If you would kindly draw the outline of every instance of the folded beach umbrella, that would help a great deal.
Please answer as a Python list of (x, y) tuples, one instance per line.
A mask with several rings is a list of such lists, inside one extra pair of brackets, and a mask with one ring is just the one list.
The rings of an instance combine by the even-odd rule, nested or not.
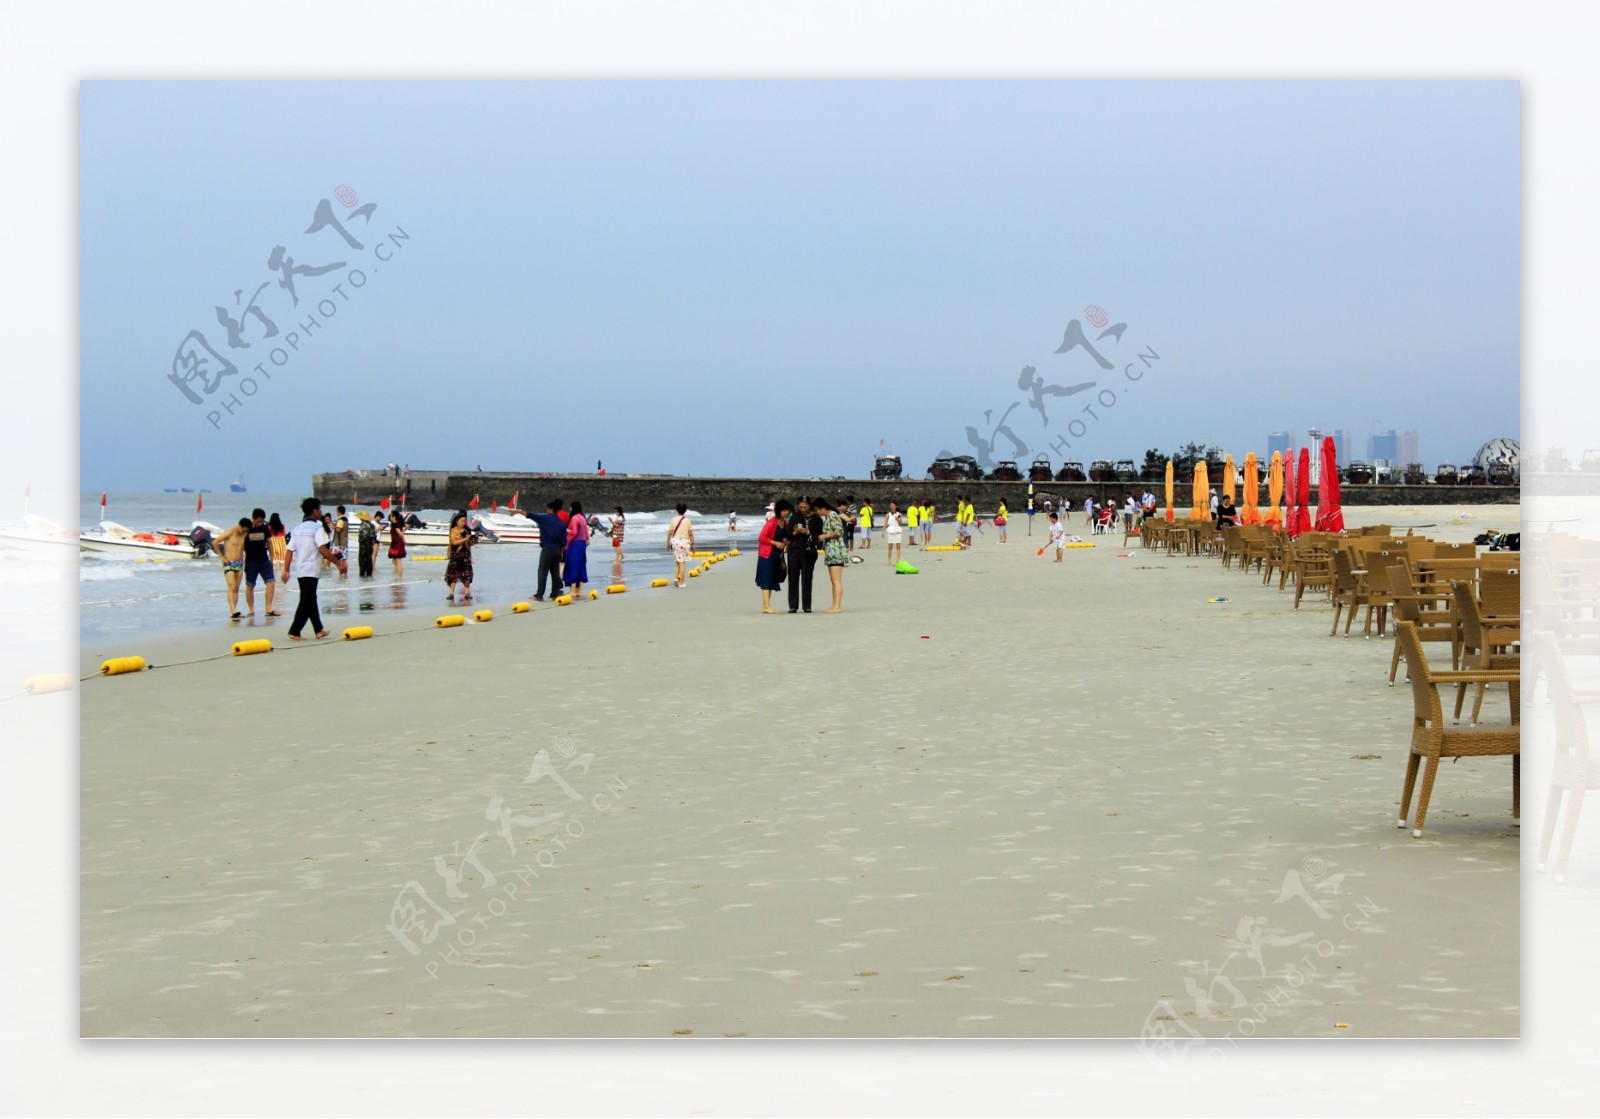
[(1283, 497), (1285, 484), (1283, 455), (1280, 451), (1273, 451), (1269, 463), (1269, 508), (1262, 515), (1262, 522), (1277, 526), (1281, 523), (1280, 505)]
[(1223, 494), (1228, 503), (1234, 503), (1236, 495), (1236, 467), (1232, 454), (1227, 454), (1224, 461)]
[(1209, 518), (1209, 487), (1205, 460), (1200, 460), (1195, 465), (1192, 495), (1191, 519), (1201, 520)]
[(1244, 485), (1243, 504), (1240, 511), (1241, 523), (1248, 525), (1260, 523), (1261, 517), (1259, 506), (1259, 468), (1255, 453), (1251, 452), (1246, 455), (1244, 470)]
[(1284, 457), (1283, 467), (1284, 487), (1284, 504), (1283, 527), (1285, 532), (1292, 537), (1297, 534), (1295, 511), (1295, 466), (1293, 452)]
[(1310, 488), (1310, 449), (1303, 446), (1300, 450), (1297, 481), (1296, 524), (1295, 534), (1299, 535), (1311, 530), (1311, 518), (1309, 510)]
[(1345, 529), (1340, 500), (1340, 485), (1336, 457), (1336, 446), (1333, 437), (1325, 435), (1321, 450), (1321, 470), (1318, 489), (1318, 509), (1316, 519), (1317, 531), (1341, 532)]
[(1172, 460), (1168, 458), (1165, 470), (1165, 497), (1166, 501), (1165, 518), (1168, 522), (1173, 522), (1175, 518), (1173, 506), (1174, 502), (1174, 469)]

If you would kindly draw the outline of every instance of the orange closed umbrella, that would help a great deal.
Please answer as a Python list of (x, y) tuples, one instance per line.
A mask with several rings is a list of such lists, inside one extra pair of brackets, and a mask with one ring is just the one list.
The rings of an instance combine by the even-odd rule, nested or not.
[(1174, 506), (1174, 470), (1172, 461), (1168, 459), (1166, 464), (1165, 475), (1165, 496), (1166, 500), (1165, 519), (1169, 522), (1175, 521)]
[(1261, 517), (1259, 506), (1259, 467), (1255, 453), (1251, 452), (1246, 455), (1244, 470), (1244, 487), (1243, 504), (1241, 508), (1241, 523), (1249, 525), (1260, 523)]
[(1284, 469), (1282, 452), (1274, 451), (1271, 456), (1269, 467), (1269, 507), (1262, 515), (1263, 522), (1277, 526), (1280, 522), (1280, 505), (1283, 497), (1284, 485)]
[(1190, 514), (1191, 519), (1201, 520), (1209, 518), (1209, 488), (1206, 463), (1202, 460), (1196, 463), (1192, 491), (1192, 506)]
[(1224, 457), (1223, 497), (1230, 503), (1234, 503), (1236, 495), (1236, 469), (1233, 457), (1230, 453)]

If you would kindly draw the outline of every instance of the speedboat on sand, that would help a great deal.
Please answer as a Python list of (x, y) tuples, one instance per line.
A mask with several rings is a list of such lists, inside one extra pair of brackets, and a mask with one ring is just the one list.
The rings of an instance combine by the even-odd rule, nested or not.
[(78, 543), (83, 550), (111, 554), (159, 554), (181, 558), (198, 558), (195, 548), (188, 535), (169, 532), (139, 533), (115, 522), (102, 520), (98, 530), (81, 532)]

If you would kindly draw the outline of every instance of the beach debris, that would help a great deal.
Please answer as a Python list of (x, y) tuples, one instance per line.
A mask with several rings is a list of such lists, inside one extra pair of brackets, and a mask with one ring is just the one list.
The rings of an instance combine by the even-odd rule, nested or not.
[(459, 614), (446, 615), (436, 618), (435, 624), (436, 628), (447, 628), (463, 626), (466, 620), (464, 616)]
[(1349, 1023), (1345, 1022), (1339, 1022), (1335, 1024), (1336, 1028), (1345, 1029), (1349, 1028)]
[(272, 652), (272, 642), (267, 639), (253, 639), (234, 643), (231, 650), (233, 656), (241, 656)]
[(930, 635), (925, 634), (920, 636), (920, 640), (931, 640)]
[(139, 656), (125, 656), (109, 659), (102, 663), (100, 670), (102, 675), (116, 675), (142, 671), (147, 667), (145, 660)]
[(920, 569), (916, 566), (911, 564), (907, 561), (902, 559), (895, 566), (894, 573), (898, 575), (909, 574), (914, 575), (920, 573)]
[(1206, 600), (1210, 603), (1223, 603), (1229, 600), (1225, 597), (1211, 597)]
[(373, 636), (373, 629), (369, 626), (348, 627), (342, 631), (342, 638), (347, 641), (352, 640), (359, 640), (369, 638)]

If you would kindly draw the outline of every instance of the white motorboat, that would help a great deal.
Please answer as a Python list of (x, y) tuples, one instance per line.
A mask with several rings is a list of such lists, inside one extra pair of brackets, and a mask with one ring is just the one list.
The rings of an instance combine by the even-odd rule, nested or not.
[(471, 516), (475, 527), (480, 527), (492, 533), (502, 543), (526, 543), (539, 544), (539, 530), (537, 524), (525, 515), (495, 512), (486, 513), (474, 512)]
[(115, 522), (101, 520), (99, 530), (81, 532), (78, 543), (83, 550), (109, 554), (128, 555), (160, 554), (177, 558), (195, 558), (193, 547), (185, 535), (170, 533), (139, 533)]
[(20, 524), (0, 527), (0, 547), (12, 550), (69, 557), (74, 556), (79, 548), (78, 534), (40, 516), (28, 514)]

